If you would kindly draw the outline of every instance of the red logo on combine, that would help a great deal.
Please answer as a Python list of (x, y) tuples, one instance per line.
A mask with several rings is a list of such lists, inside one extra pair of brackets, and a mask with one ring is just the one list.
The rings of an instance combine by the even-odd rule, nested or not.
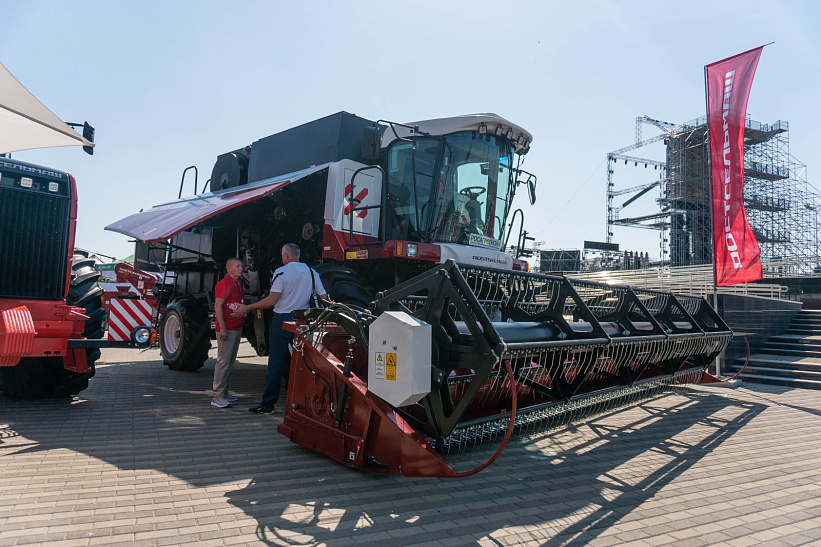
[[(344, 190), (344, 195), (345, 203), (347, 204), (344, 210), (344, 214), (347, 215), (351, 214), (352, 206), (351, 202), (349, 201), (352, 191), (352, 185), (348, 184)], [(357, 208), (367, 195), (369, 191), (367, 188), (362, 188), (359, 192), (353, 199), (353, 206)], [(356, 215), (360, 218), (364, 218), (367, 216), (368, 210), (357, 211)]]

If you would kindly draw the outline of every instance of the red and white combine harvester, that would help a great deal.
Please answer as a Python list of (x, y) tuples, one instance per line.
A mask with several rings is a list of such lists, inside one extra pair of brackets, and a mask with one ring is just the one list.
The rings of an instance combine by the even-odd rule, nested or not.
[[(513, 227), (513, 202), (518, 189), (526, 188), (531, 206), (535, 201), (536, 178), (521, 167), (533, 137), (521, 127), (491, 113), (406, 123), (368, 120), (342, 112), (261, 139), (218, 157), (206, 190), (198, 195), (195, 169), (194, 196), (181, 199), (186, 169), (177, 199), (115, 222), (106, 228), (137, 239), (137, 267), (165, 272), (163, 290), (156, 294), (163, 313), (157, 328), (164, 362), (174, 370), (196, 370), (204, 364), (210, 347), (214, 287), (226, 258), (241, 257), (247, 300), (264, 298), (283, 243), (299, 243), (303, 261), (314, 266), (335, 303), (324, 309), (305, 310), (290, 327), (297, 333), (281, 432), (293, 441), (348, 465), (370, 471), (418, 476), (460, 476), (448, 461), (448, 454), (489, 437), (510, 436), (514, 429), (554, 422), (561, 417), (632, 400), (680, 383), (701, 381), (708, 364), (728, 345), (733, 333), (703, 299), (592, 283), (528, 272), (527, 263), (504, 252)], [(260, 355), (267, 355), (268, 313), (259, 313), (246, 323), (244, 335)], [(519, 225), (519, 249), (525, 239)]]

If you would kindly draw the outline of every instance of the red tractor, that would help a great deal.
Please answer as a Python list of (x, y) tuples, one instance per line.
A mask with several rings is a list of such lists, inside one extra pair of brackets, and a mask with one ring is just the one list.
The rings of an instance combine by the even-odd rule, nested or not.
[(100, 274), (94, 268), (95, 261), (85, 254), (73, 254), (77, 208), (77, 189), (74, 177), (63, 172), (3, 157), (0, 161), (0, 265), (0, 356), (0, 387), (7, 396), (18, 398), (60, 397), (76, 394), (87, 387), (88, 381), (94, 374), (94, 363), (101, 355), (98, 347), (83, 347), (84, 339), (99, 339), (103, 337), (102, 290), (97, 283)]

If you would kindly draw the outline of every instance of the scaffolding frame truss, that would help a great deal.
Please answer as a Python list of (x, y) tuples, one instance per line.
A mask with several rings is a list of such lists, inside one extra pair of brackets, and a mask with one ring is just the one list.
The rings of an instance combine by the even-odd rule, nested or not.
[[(660, 234), (660, 261), (662, 265), (686, 266), (712, 263), (712, 229), (710, 199), (709, 147), (706, 115), (679, 125), (642, 116), (636, 118), (636, 142), (607, 154), (607, 211), (606, 242), (612, 243), (614, 226), (659, 230)], [(772, 124), (763, 124), (748, 117), (745, 122), (745, 156), (744, 201), (748, 220), (760, 246), (766, 273), (773, 275), (808, 275), (818, 270), (817, 257), (821, 256), (818, 233), (821, 196), (807, 181), (806, 166), (789, 153), (789, 122), (779, 120)], [(614, 167), (623, 161), (625, 166), (653, 168), (659, 172), (659, 180), (620, 189), (616, 184)], [(626, 217), (625, 209), (654, 193), (657, 212)], [(662, 161), (638, 156), (634, 151), (663, 140), (666, 158)], [(642, 127), (645, 123), (663, 131), (652, 138), (642, 139)], [(787, 272), (782, 265), (768, 273), (766, 263), (783, 260), (789, 265)], [(622, 204), (616, 205), (616, 198), (621, 196)]]

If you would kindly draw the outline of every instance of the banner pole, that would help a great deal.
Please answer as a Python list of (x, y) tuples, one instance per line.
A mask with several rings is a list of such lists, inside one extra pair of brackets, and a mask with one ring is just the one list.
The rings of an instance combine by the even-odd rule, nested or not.
[[(709, 102), (708, 79), (708, 66), (704, 65), (705, 114), (705, 126), (707, 129), (707, 165), (709, 196), (710, 224), (711, 241), (713, 248), (712, 256), (713, 270), (713, 293), (712, 304), (717, 313), (719, 312), (717, 289), (717, 271), (715, 241), (715, 235), (713, 232), (714, 221), (713, 192), (712, 170), (711, 166), (710, 141), (711, 137), (709, 129)], [(715, 376), (720, 379), (721, 373), (721, 362), (725, 353), (723, 351), (716, 357), (715, 364)]]

